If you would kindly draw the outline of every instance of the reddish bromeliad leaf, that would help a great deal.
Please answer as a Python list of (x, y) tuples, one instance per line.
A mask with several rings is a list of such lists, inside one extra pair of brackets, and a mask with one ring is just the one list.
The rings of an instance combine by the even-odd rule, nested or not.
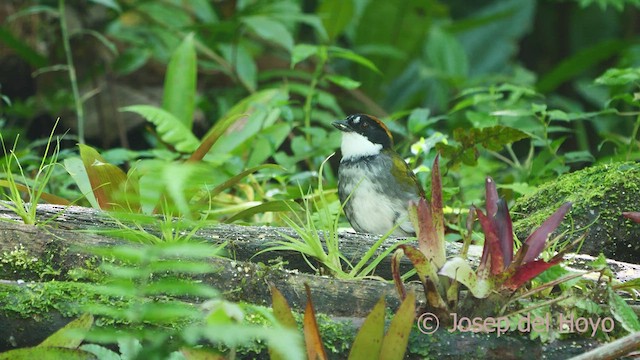
[(631, 220), (637, 223), (640, 223), (640, 212), (623, 212), (622, 215), (626, 218)]
[(527, 249), (522, 262), (525, 264), (537, 258), (544, 249), (546, 242), (551, 234), (554, 232), (572, 206), (572, 202), (566, 202), (526, 239), (524, 243), (527, 245), (526, 249)]

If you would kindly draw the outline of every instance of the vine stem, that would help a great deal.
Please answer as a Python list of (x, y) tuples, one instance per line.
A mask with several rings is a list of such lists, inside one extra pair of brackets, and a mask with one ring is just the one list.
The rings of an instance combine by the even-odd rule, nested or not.
[(629, 141), (629, 146), (627, 152), (627, 159), (628, 161), (631, 156), (632, 150), (634, 146), (633, 147), (633, 143), (636, 141), (637, 134), (640, 128), (640, 115), (638, 115)]
[(317, 56), (319, 60), (318, 61), (313, 77), (310, 84), (310, 88), (305, 100), (304, 109), (304, 124), (306, 132), (305, 137), (307, 142), (310, 143), (311, 141), (311, 135), (310, 131), (308, 131), (311, 127), (311, 121), (312, 103), (314, 94), (320, 79), (326, 63), (328, 55), (325, 47), (319, 47)]
[(85, 143), (84, 134), (84, 127), (85, 123), (83, 106), (78, 87), (76, 71), (73, 61), (70, 44), (65, 11), (65, 0), (58, 0), (59, 14), (59, 18), (61, 30), (61, 34), (63, 43), (71, 86), (74, 100), (77, 119), (77, 132), (79, 143), (83, 144)]

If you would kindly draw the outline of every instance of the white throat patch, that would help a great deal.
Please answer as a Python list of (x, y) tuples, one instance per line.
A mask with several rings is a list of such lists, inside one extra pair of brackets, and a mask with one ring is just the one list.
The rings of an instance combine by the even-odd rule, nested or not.
[(346, 132), (342, 134), (342, 139), (341, 148), (343, 159), (351, 159), (366, 156), (378, 155), (382, 149), (382, 144), (375, 144), (368, 140), (366, 137), (355, 132)]

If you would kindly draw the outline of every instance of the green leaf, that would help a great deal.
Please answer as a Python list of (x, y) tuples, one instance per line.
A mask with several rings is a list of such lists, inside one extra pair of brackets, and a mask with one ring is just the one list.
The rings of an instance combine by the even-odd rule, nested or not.
[(620, 69), (616, 68), (612, 68), (607, 70), (606, 72), (595, 80), (595, 83), (601, 85), (613, 86), (617, 86), (631, 84), (640, 82), (640, 68), (626, 68)]
[(396, 359), (400, 360), (404, 359), (411, 329), (415, 321), (415, 293), (411, 292), (407, 296), (398, 309), (390, 324), (382, 343), (379, 359), (392, 360)]
[(181, 296), (195, 296), (207, 298), (212, 298), (218, 296), (219, 292), (213, 288), (203, 284), (194, 282), (190, 280), (168, 278), (164, 278), (153, 282), (145, 286), (139, 290), (144, 292), (145, 295), (150, 296), (162, 295)]
[(79, 144), (81, 158), (93, 192), (101, 209), (105, 210), (110, 209), (115, 205), (125, 206), (126, 204), (119, 202), (116, 198), (116, 193), (122, 188), (127, 181), (127, 176), (121, 169), (114, 165), (107, 163), (96, 150), (87, 145)]
[(65, 169), (71, 176), (75, 182), (81, 192), (89, 202), (93, 208), (100, 209), (100, 206), (93, 192), (92, 187), (87, 171), (81, 158), (77, 157), (72, 157), (64, 160), (63, 164)]
[(231, 154), (235, 152), (247, 152), (251, 151), (251, 146), (240, 146), (249, 142), (264, 129), (273, 125), (280, 117), (281, 111), (280, 109), (281, 101), (286, 101), (288, 97), (287, 92), (280, 89), (267, 89), (256, 92), (239, 102), (225, 114), (224, 118), (233, 117), (237, 116), (239, 125), (234, 127), (232, 132), (228, 131), (226, 135), (234, 134), (231, 136), (224, 136), (218, 139), (209, 151), (209, 155), (226, 154)]
[(198, 147), (193, 153), (189, 159), (189, 161), (197, 161), (202, 160), (207, 153), (224, 134), (230, 126), (234, 124), (236, 121), (244, 116), (244, 114), (227, 114), (214, 125), (207, 133), (204, 137), (201, 143)]
[(79, 347), (79, 349), (93, 354), (100, 360), (122, 360), (119, 354), (102, 346), (94, 344), (86, 344)]
[(277, 44), (289, 51), (292, 51), (294, 43), (293, 37), (287, 28), (281, 23), (266, 16), (257, 15), (255, 16), (247, 16), (242, 18), (242, 22), (254, 32), (258, 36), (266, 40)]
[(73, 349), (49, 347), (33, 347), (31, 348), (25, 348), (8, 351), (0, 354), (0, 360), (31, 360), (35, 359), (42, 360), (91, 360), (96, 359), (95, 355), (89, 352), (77, 349)]
[(117, 1), (113, 0), (90, 0), (90, 2), (91, 2), (102, 5), (113, 10), (114, 10), (119, 13), (123, 11)]
[(448, 260), (440, 270), (439, 274), (450, 278), (461, 283), (469, 289), (475, 298), (486, 298), (494, 288), (493, 283), (487, 280), (478, 279), (476, 274), (467, 261), (460, 257), (455, 257)]
[(580, 51), (560, 62), (557, 66), (547, 73), (542, 76), (536, 85), (537, 90), (542, 93), (546, 93), (551, 92), (564, 83), (576, 77), (581, 74), (586, 70), (618, 53), (630, 45), (629, 41), (619, 40), (606, 40)]
[(17, 38), (7, 29), (3, 26), (0, 26), (0, 41), (5, 46), (12, 49), (16, 53), (23, 59), (27, 61), (33, 68), (40, 68), (44, 67), (48, 65), (48, 60), (37, 52), (37, 51), (28, 46), (28, 43)]
[(139, 69), (147, 63), (152, 54), (151, 50), (147, 48), (129, 47), (129, 48), (120, 53), (120, 54), (115, 60), (112, 66), (115, 72), (121, 75), (127, 75)]
[(333, 46), (328, 48), (330, 57), (342, 58), (363, 66), (381, 75), (381, 72), (372, 61), (350, 50)]
[(289, 123), (277, 123), (264, 129), (257, 134), (253, 140), (253, 143), (249, 158), (246, 163), (246, 166), (255, 166), (263, 163), (275, 153), (280, 147), (291, 133), (292, 127)]
[(609, 304), (612, 312), (617, 321), (621, 323), (625, 330), (629, 332), (636, 332), (640, 331), (640, 322), (638, 317), (630, 306), (626, 303), (624, 299), (617, 294), (612, 289), (608, 289)]
[(194, 42), (194, 34), (192, 33), (185, 37), (183, 41), (177, 48), (172, 55), (168, 65), (164, 83), (164, 88), (162, 108), (176, 117), (186, 129), (192, 129), (193, 117), (195, 106), (196, 80), (197, 75), (196, 52)]
[(291, 68), (294, 68), (296, 64), (300, 62), (305, 60), (313, 55), (317, 54), (318, 50), (318, 47), (314, 45), (303, 44), (299, 44), (294, 47), (292, 52), (291, 59)]
[(174, 146), (178, 151), (183, 152), (190, 153), (197, 149), (200, 143), (196, 137), (192, 134), (191, 129), (187, 127), (174, 115), (160, 108), (148, 105), (135, 105), (126, 107), (120, 109), (120, 111), (127, 111), (137, 113), (156, 126), (156, 130), (160, 136), (162, 140)]
[(348, 359), (351, 360), (359, 360), (382, 359), (380, 350), (381, 351), (384, 335), (385, 303), (384, 296), (382, 296), (367, 317), (362, 325), (355, 338), (350, 351)]
[(211, 196), (214, 197), (218, 194), (226, 189), (231, 187), (237, 184), (237, 183), (248, 175), (260, 170), (269, 168), (283, 170), (279, 165), (271, 164), (261, 164), (263, 165), (256, 166), (245, 170), (229, 179), (223, 183), (215, 187), (211, 192)]
[(320, 18), (328, 35), (330, 42), (335, 42), (336, 38), (341, 34), (349, 23), (353, 20), (354, 14), (354, 8), (353, 1), (347, 0), (323, 0), (315, 12)]
[(450, 168), (455, 168), (458, 164), (463, 163), (470, 165), (475, 165), (480, 152), (475, 148), (479, 145), (489, 150), (496, 151), (501, 150), (507, 144), (529, 137), (529, 135), (515, 128), (499, 125), (482, 128), (472, 128), (468, 130), (461, 128), (455, 128), (453, 137), (460, 144), (455, 146), (442, 143), (436, 144), (436, 148), (446, 157), (450, 159), (447, 165)]
[(58, 347), (72, 349), (76, 349), (82, 342), (84, 338), (83, 332), (85, 332), (89, 330), (93, 324), (93, 316), (89, 314), (84, 314), (72, 321), (45, 339), (38, 347)]
[(455, 37), (447, 33), (439, 27), (433, 27), (430, 31), (426, 47), (426, 55), (430, 65), (437, 69), (441, 74), (455, 78), (462, 78), (466, 77), (469, 68), (467, 55), (461, 45)]
[(357, 88), (360, 87), (361, 83), (350, 78), (345, 76), (337, 75), (330, 75), (326, 76), (327, 79), (335, 84), (348, 90), (352, 90)]
[(275, 201), (270, 201), (251, 207), (240, 212), (234, 215), (230, 218), (225, 221), (225, 223), (232, 223), (237, 220), (246, 218), (254, 215), (263, 213), (268, 212), (285, 212), (292, 211), (292, 209), (298, 210), (302, 210), (301, 206), (297, 202), (290, 200), (279, 200)]

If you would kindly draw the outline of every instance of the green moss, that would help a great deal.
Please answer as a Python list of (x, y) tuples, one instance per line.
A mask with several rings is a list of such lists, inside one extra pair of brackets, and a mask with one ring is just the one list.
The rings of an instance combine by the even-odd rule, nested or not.
[(8, 315), (12, 314), (24, 318), (39, 318), (51, 312), (58, 312), (66, 317), (72, 317), (78, 315), (82, 306), (87, 304), (87, 302), (93, 300), (92, 294), (88, 293), (85, 284), (80, 283), (51, 281), (45, 283), (17, 285), (0, 284), (0, 303), (3, 304), (1, 311)]
[(54, 255), (52, 252), (46, 252), (42, 259), (32, 255), (22, 244), (18, 244), (12, 251), (4, 251), (0, 256), (0, 277), (5, 278), (16, 278), (18, 275), (22, 280), (39, 279), (39, 280), (52, 278), (60, 275), (60, 270), (55, 268), (52, 264), (52, 260)]
[(537, 192), (518, 200), (512, 210), (514, 217), (514, 230), (520, 239), (524, 239), (567, 200), (573, 203), (572, 211), (560, 227), (562, 231), (570, 229), (572, 224), (575, 230), (583, 230), (587, 227), (588, 233), (582, 251), (596, 255), (601, 251), (607, 256), (626, 261), (637, 259), (640, 252), (640, 246), (636, 241), (640, 234), (640, 227), (623, 218), (621, 214), (625, 211), (633, 211), (640, 207), (640, 168), (636, 163), (625, 162), (595, 166), (560, 177), (556, 180), (540, 186)]

